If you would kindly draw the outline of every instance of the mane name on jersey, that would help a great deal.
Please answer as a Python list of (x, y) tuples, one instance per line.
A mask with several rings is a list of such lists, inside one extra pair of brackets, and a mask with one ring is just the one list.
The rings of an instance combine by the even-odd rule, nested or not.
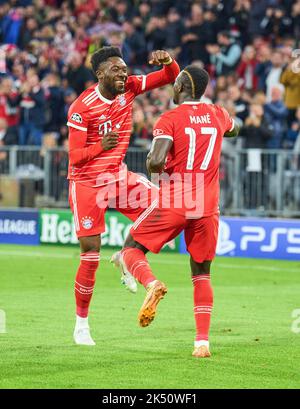
[(199, 116), (191, 116), (190, 114), (190, 120), (191, 124), (211, 124), (211, 118), (209, 113), (207, 113), (207, 114)]

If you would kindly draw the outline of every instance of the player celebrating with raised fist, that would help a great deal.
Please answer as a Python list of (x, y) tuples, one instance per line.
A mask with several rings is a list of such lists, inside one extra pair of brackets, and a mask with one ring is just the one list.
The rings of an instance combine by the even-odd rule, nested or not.
[(194, 290), (194, 314), (196, 325), (196, 336), (193, 355), (201, 358), (210, 356), (208, 336), (209, 336), (210, 320), (213, 303), (213, 293), (210, 278), (210, 267), (216, 251), (219, 215), (218, 203), (219, 197), (219, 168), (223, 135), (229, 137), (238, 135), (238, 129), (226, 110), (216, 105), (201, 103), (200, 99), (204, 93), (208, 83), (209, 77), (206, 71), (196, 66), (191, 65), (185, 68), (177, 77), (174, 87), (174, 101), (178, 107), (162, 115), (155, 125), (153, 133), (154, 139), (147, 161), (148, 170), (152, 174), (164, 172), (160, 177), (160, 188), (159, 199), (156, 206), (152, 206), (136, 220), (121, 252), (115, 254), (112, 259), (121, 270), (133, 275), (147, 289), (147, 294), (138, 316), (141, 327), (148, 326), (154, 318), (158, 302), (162, 299), (167, 291), (166, 286), (153, 275), (145, 255), (149, 250), (157, 254), (164, 244), (175, 238), (184, 229), (186, 245), (190, 256), (191, 273)]
[[(101, 233), (105, 231), (105, 212), (111, 201), (107, 199), (107, 195), (114, 198), (115, 208), (134, 221), (150, 206), (153, 189), (157, 189), (144, 178), (127, 170), (123, 162), (129, 143), (132, 125), (132, 105), (135, 97), (140, 94), (175, 81), (179, 71), (178, 65), (167, 52), (161, 50), (153, 52), (150, 64), (164, 66), (161, 70), (146, 75), (134, 76), (128, 76), (127, 67), (118, 48), (110, 47), (104, 47), (93, 54), (91, 61), (93, 70), (97, 78), (98, 82), (83, 92), (70, 107), (68, 115), (69, 139), (69, 166), (68, 179), (70, 180), (69, 195), (70, 204), (74, 217), (75, 226), (81, 249), (80, 262), (75, 281), (76, 315), (76, 321), (74, 333), (74, 340), (76, 344), (87, 345), (96, 345), (90, 334), (88, 319), (88, 311), (95, 283), (95, 277), (100, 258)], [(141, 199), (138, 207), (128, 202), (128, 195), (138, 187)], [(136, 285), (133, 279), (132, 286)]]

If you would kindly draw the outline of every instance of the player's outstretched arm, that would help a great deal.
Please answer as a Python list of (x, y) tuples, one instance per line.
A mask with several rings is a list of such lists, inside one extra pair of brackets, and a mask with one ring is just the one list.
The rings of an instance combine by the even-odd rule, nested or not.
[(179, 65), (177, 63), (170, 55), (167, 51), (161, 50), (156, 51), (152, 52), (151, 58), (148, 64), (159, 66), (159, 65), (164, 67), (160, 70), (156, 71), (146, 75), (138, 76), (130, 76), (131, 80), (130, 85), (134, 91), (136, 95), (149, 91), (156, 88), (161, 87), (174, 82), (180, 71)]
[(235, 122), (234, 121), (234, 126), (232, 130), (231, 131), (227, 131), (224, 135), (224, 137), (237, 137), (239, 135), (240, 129), (239, 125)]
[(170, 83), (174, 82), (180, 71), (180, 68), (178, 64), (170, 55), (167, 51), (161, 50), (157, 50), (152, 52), (151, 58), (148, 64), (159, 66), (163, 66), (163, 69), (149, 74), (146, 77), (146, 87), (145, 91), (148, 91), (152, 89), (166, 85)]
[(155, 173), (161, 173), (164, 167), (168, 153), (169, 152), (171, 148), (173, 143), (172, 140), (168, 139), (164, 139), (154, 138), (152, 148), (147, 157), (147, 161), (146, 162), (147, 169), (150, 174)]

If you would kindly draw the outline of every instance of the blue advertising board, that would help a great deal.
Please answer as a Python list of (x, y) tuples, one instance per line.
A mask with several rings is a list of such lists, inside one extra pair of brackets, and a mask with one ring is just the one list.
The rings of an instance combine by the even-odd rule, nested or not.
[[(296, 260), (300, 261), (300, 220), (285, 220), (261, 218), (238, 218), (222, 217), (220, 221), (219, 233), (217, 249), (217, 255), (235, 257), (263, 258), (289, 260)], [(183, 235), (181, 235), (180, 248), (180, 253), (186, 253), (186, 248)]]
[(38, 211), (5, 211), (0, 210), (0, 243), (13, 244), (39, 245), (39, 230), (38, 225), (39, 215)]

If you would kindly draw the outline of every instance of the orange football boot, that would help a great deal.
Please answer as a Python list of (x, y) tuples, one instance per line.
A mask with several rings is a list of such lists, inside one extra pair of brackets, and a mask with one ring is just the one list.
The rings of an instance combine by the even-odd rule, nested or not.
[(152, 322), (154, 318), (156, 313), (156, 309), (159, 302), (164, 296), (167, 292), (167, 288), (164, 283), (160, 282), (161, 281), (155, 280), (152, 285), (147, 288), (147, 293), (145, 299), (141, 308), (138, 315), (138, 318), (140, 326), (144, 327), (148, 326)]
[(211, 356), (211, 354), (208, 347), (206, 345), (202, 345), (198, 347), (195, 347), (193, 352), (192, 355), (197, 358), (207, 358)]

